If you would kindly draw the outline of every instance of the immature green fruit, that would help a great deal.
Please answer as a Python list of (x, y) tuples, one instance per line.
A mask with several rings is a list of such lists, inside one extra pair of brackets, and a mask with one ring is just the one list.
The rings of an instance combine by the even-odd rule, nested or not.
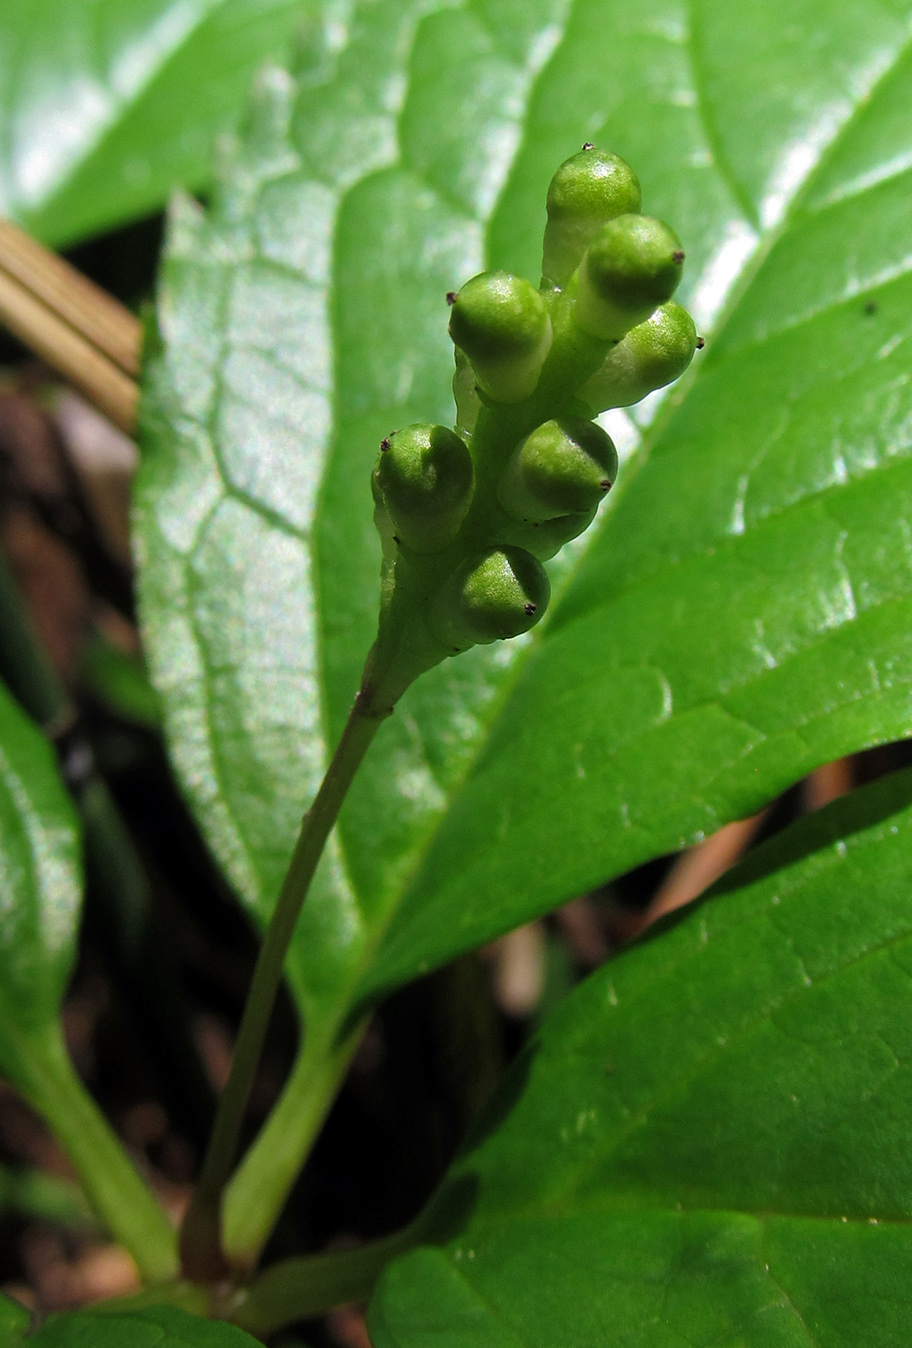
[(684, 253), (677, 237), (668, 226), (650, 216), (628, 214), (617, 218), (602, 228), (589, 246), (577, 273), (575, 317), (580, 328), (589, 335), (602, 339), (619, 340), (633, 327), (645, 320), (657, 306), (670, 299), (681, 278)]
[(693, 320), (687, 310), (672, 300), (656, 308), (646, 321), (635, 326), (611, 350), (602, 366), (579, 391), (578, 396), (596, 414), (610, 408), (631, 406), (649, 393), (674, 381), (687, 369), (697, 348), (698, 340)]
[(594, 508), (588, 512), (568, 514), (539, 522), (531, 522), (525, 525), (525, 534), (521, 541), (526, 548), (541, 561), (546, 561), (553, 557), (569, 542), (584, 532), (594, 520), (598, 509)]
[(620, 215), (639, 212), (641, 205), (641, 191), (638, 179), (628, 164), (616, 155), (588, 145), (561, 165), (552, 178), (547, 195), (548, 222), (545, 230), (542, 269), (545, 280), (562, 288), (579, 264), (590, 242), (601, 227)]
[(491, 272), (478, 275), (463, 286), (452, 303), (449, 331), (454, 342), (467, 356), (474, 370), (478, 386), (492, 401), (506, 403), (520, 402), (533, 393), (552, 341), (552, 329), (547, 307), (540, 293), (525, 279), (506, 272)]
[(613, 441), (597, 424), (582, 418), (566, 417), (546, 422), (537, 428), (516, 447), (505, 469), (498, 488), (498, 500), (506, 512), (519, 520), (536, 522), (593, 511), (610, 489), (617, 475), (618, 459)]
[(434, 552), (446, 547), (456, 535), (471, 502), (474, 476), (472, 460), (465, 442), (450, 429), (439, 425), (411, 425), (383, 440), (376, 470), (376, 482), (392, 523), (396, 542), (419, 552)]
[(455, 652), (476, 645), (514, 637), (530, 629), (544, 614), (550, 595), (550, 586), (546, 573), (538, 560), (526, 549), (510, 546), (492, 550), (464, 563), (437, 597), (428, 622), (435, 636)]

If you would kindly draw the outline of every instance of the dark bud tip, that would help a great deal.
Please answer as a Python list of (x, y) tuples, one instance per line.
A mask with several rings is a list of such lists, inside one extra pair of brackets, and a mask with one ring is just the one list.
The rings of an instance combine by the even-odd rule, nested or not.
[(397, 545), (401, 545), (401, 541), (398, 535), (393, 535), (393, 540)]
[(697, 350), (702, 350), (705, 346), (705, 339), (701, 336), (697, 337), (695, 345)]
[(446, 292), (446, 301), (448, 306), (452, 306), (455, 302), (457, 297), (457, 292), (451, 291)]
[(385, 437), (381, 440), (380, 447), (381, 452), (387, 452), (391, 447), (391, 440), (387, 437)]
[(534, 602), (529, 602), (524, 605), (524, 611), (527, 616), (532, 616), (537, 610), (537, 606)]
[(605, 478), (600, 481), (599, 485), (601, 490), (606, 492), (611, 489), (612, 483), (610, 479)]
[(674, 251), (672, 254), (672, 259), (674, 262), (679, 264), (683, 262), (685, 258), (685, 251), (680, 249)]
[(582, 148), (583, 151), (590, 151), (595, 148), (594, 143), (588, 141), (583, 143)]

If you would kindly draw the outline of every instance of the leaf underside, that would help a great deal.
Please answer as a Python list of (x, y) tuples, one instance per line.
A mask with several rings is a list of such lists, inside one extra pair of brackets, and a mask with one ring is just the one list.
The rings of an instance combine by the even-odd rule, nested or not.
[(278, 71), (262, 77), (246, 138), (207, 215), (185, 200), (174, 209), (158, 319), (163, 345), (148, 368), (138, 524), (144, 628), (178, 770), (211, 844), (250, 910), (263, 920), (271, 909), (299, 821), (341, 730), (376, 624), (379, 554), (366, 479), (381, 435), (412, 420), (452, 420), (445, 293), (487, 263), (537, 276), (545, 187), (555, 165), (586, 138), (616, 149), (637, 167), (647, 210), (671, 221), (687, 247), (685, 293), (708, 344), (669, 399), (608, 420), (627, 450), (640, 438), (602, 526), (556, 571), (553, 613), (530, 637), (452, 659), (418, 682), (380, 733), (348, 802), (297, 934), (288, 971), (306, 1013), (382, 992), (614, 875), (748, 813), (820, 762), (910, 732), (912, 578), (910, 430), (907, 110), (912, 89), (909, 5), (857, 0), (837, 7), (767, 0), (743, 13), (718, 0), (639, 6), (631, 0), (477, 0), (472, 5), (376, 0), (335, 23), (324, 66), (298, 85)]
[(912, 1314), (912, 1168), (908, 1124), (912, 1103), (912, 775), (904, 771), (802, 822), (757, 851), (684, 920), (621, 956), (583, 983), (557, 1011), (499, 1091), (431, 1209), (446, 1245), (414, 1250), (388, 1268), (371, 1308), (371, 1336), (377, 1348), (707, 1348), (893, 1348), (907, 1341)]

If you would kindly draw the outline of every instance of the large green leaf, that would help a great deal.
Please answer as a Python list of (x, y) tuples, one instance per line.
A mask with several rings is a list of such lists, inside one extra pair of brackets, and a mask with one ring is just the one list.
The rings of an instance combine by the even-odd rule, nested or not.
[(306, 0), (111, 0), (5, 0), (0, 9), (0, 212), (18, 219), (47, 241), (66, 242), (160, 206), (176, 183), (198, 188), (210, 180), (213, 147), (218, 134), (235, 123), (238, 106), (246, 96), (253, 73), (266, 57), (282, 54), (311, 11)]
[(912, 775), (905, 771), (811, 817), (759, 850), (687, 918), (603, 967), (563, 1003), (501, 1088), (431, 1209), (430, 1228), (445, 1232), (446, 1244), (418, 1249), (392, 1264), (374, 1299), (371, 1341), (382, 1348), (736, 1348), (894, 1348), (908, 1340), (912, 1308)]
[[(910, 325), (905, 112), (910, 92), (910, 4), (767, 0), (735, 15), (725, 0), (665, 0), (645, 13), (632, 0), (436, 5), (430, 0), (360, 3), (324, 75), (297, 86), (278, 73), (261, 88), (246, 143), (208, 216), (184, 201), (174, 212), (159, 313), (164, 348), (150, 368), (138, 517), (144, 625), (177, 766), (208, 836), (241, 895), (261, 918), (270, 911), (296, 828), (343, 724), (376, 623), (378, 557), (366, 478), (379, 438), (400, 423), (451, 416), (444, 293), (488, 261), (536, 274), (546, 183), (556, 163), (586, 136), (627, 154), (643, 179), (646, 208), (672, 221), (688, 247), (687, 297), (711, 341), (685, 388), (639, 417), (652, 424), (601, 533), (561, 571), (553, 614), (529, 639), (449, 660), (412, 688), (371, 749), (300, 925), (289, 969), (311, 1022), (355, 995), (381, 991), (617, 872), (745, 813), (826, 758), (910, 731), (910, 387), (904, 341)], [(634, 422), (615, 414), (629, 446)]]
[(72, 964), (81, 900), (81, 869), (78, 832), (73, 806), (63, 785), (49, 744), (0, 684), (0, 1070), (17, 1082), (30, 1079), (33, 1043), (56, 1031), (60, 1005)]
[[(20, 1344), (36, 1348), (255, 1348), (259, 1341), (239, 1329), (221, 1322), (207, 1321), (172, 1307), (149, 1307), (135, 1310), (86, 1310), (54, 1316), (43, 1329), (30, 1338), (11, 1338), (10, 1348)], [(0, 1297), (0, 1330), (3, 1326), (4, 1303), (9, 1308), (12, 1304)], [(27, 1326), (13, 1320), (16, 1327), (24, 1331)]]

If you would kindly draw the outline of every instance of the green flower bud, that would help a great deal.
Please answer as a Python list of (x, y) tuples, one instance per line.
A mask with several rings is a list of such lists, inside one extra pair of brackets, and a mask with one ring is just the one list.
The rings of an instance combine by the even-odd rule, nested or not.
[(631, 406), (649, 393), (674, 381), (687, 369), (697, 348), (698, 340), (693, 320), (687, 310), (670, 300), (655, 310), (646, 321), (635, 326), (612, 348), (602, 366), (579, 391), (578, 396), (596, 414), (610, 408)]
[(438, 552), (453, 540), (464, 518), (472, 498), (474, 479), (472, 459), (464, 440), (444, 426), (412, 425), (396, 432), (382, 443), (376, 471), (376, 481), (393, 526), (396, 542), (420, 552)]
[(520, 547), (503, 547), (489, 552), (464, 563), (436, 598), (429, 621), (433, 633), (442, 643), (455, 651), (516, 636), (530, 629), (544, 614), (550, 595), (550, 585), (543, 567), (531, 553)]
[(548, 222), (545, 230), (542, 267), (544, 279), (562, 288), (578, 266), (590, 242), (601, 227), (620, 215), (639, 212), (641, 205), (641, 189), (636, 175), (624, 160), (608, 152), (588, 145), (560, 166), (552, 178), (547, 195)]
[(662, 222), (643, 215), (629, 214), (619, 217), (602, 228), (589, 246), (577, 273), (575, 317), (580, 328), (589, 335), (603, 339), (619, 340), (633, 327), (645, 320), (657, 306), (669, 299), (680, 281), (684, 254), (677, 236)]
[(523, 543), (531, 553), (541, 561), (545, 561), (556, 555), (564, 545), (584, 532), (594, 520), (597, 510), (593, 509), (583, 513), (576, 513), (526, 525)]
[(567, 417), (547, 422), (537, 428), (516, 447), (501, 478), (497, 498), (505, 511), (516, 519), (537, 522), (569, 515), (592, 512), (607, 493), (616, 478), (618, 466), (616, 449), (610, 437), (595, 423), (582, 418)]
[(482, 273), (466, 283), (454, 298), (448, 330), (454, 342), (465, 353), (473, 367), (479, 388), (495, 402), (512, 403), (522, 401), (534, 391), (552, 340), (551, 322), (544, 299), (527, 280), (505, 272)]

